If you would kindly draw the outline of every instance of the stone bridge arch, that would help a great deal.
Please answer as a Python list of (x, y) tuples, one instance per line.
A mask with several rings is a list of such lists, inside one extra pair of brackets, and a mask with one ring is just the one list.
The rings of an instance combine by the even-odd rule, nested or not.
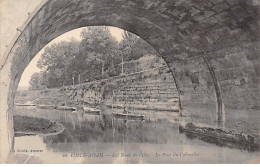
[[(46, 0), (41, 4), (40, 8), (31, 14), (24, 27), (18, 29), (19, 35), (2, 59), (0, 70), (1, 80), (0, 84), (1, 94), (1, 131), (0, 148), (11, 151), (13, 143), (12, 111), (14, 95), (23, 71), (35, 55), (51, 40), (64, 33), (80, 27), (91, 26), (112, 26), (121, 28), (134, 33), (149, 43), (161, 54), (174, 74), (181, 98), (184, 116), (188, 116), (193, 121), (205, 121), (205, 124), (213, 124), (218, 121), (223, 121), (223, 106), (227, 108), (231, 107), (241, 109), (259, 108), (259, 79), (260, 75), (259, 52), (260, 48), (259, 35), (259, 2), (255, 0), (194, 0), (190, 1), (184, 0), (98, 0)], [(7, 154), (1, 156), (2, 160), (6, 158)]]

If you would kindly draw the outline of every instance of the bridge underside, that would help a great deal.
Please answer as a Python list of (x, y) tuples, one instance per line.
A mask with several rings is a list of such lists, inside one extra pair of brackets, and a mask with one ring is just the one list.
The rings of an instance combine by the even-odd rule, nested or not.
[[(1, 65), (1, 82), (0, 86), (1, 92), (1, 149), (11, 150), (13, 141), (12, 114), (14, 95), (23, 71), (38, 52), (49, 42), (60, 35), (76, 28), (87, 26), (112, 26), (121, 28), (134, 33), (152, 45), (163, 57), (171, 69), (177, 85), (183, 110), (182, 114), (189, 117), (191, 121), (212, 125), (219, 121), (227, 120), (225, 126), (232, 128), (235, 122), (241, 122), (252, 129), (259, 127), (260, 114), (256, 113), (260, 106), (259, 84), (260, 74), (260, 63), (259, 59), (260, 49), (260, 40), (259, 2), (252, 0), (148, 0), (139, 1), (134, 0), (54, 0), (45, 2), (39, 10), (32, 13), (33, 17), (24, 28), (8, 54), (5, 61)], [(252, 119), (256, 120), (257, 124), (250, 124)], [(7, 156), (3, 155), (3, 159)]]

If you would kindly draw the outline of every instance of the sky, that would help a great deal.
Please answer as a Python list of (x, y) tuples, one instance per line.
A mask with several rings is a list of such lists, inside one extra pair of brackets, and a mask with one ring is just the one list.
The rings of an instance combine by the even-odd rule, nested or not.
[[(2, 58), (7, 49), (6, 49), (15, 38), (18, 33), (16, 29), (21, 27), (24, 23), (28, 17), (28, 13), (32, 12), (40, 5), (46, 0), (0, 0), (0, 42), (1, 43), (0, 48), (0, 61), (2, 61)], [(40, 72), (40, 69), (36, 66), (37, 62), (44, 51), (44, 47), (34, 58), (27, 67), (23, 73), (18, 87), (28, 87), (30, 79), (33, 73)], [(47, 45), (45, 47), (61, 41), (69, 41), (72, 37), (81, 41), (80, 32), (83, 28), (79, 28), (68, 32), (60, 36), (53, 40)], [(109, 27), (111, 33), (119, 42), (122, 38), (122, 34), (123, 30), (115, 27)]]

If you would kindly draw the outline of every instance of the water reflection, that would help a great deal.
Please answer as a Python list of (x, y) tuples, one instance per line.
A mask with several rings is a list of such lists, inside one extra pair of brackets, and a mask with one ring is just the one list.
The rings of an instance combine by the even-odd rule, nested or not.
[(136, 143), (134, 142), (141, 143), (167, 143), (167, 140), (169, 140), (172, 133), (173, 128), (167, 125), (167, 122), (159, 122), (155, 123), (150, 121), (145, 122), (140, 120), (125, 120), (112, 118), (114, 117), (110, 115), (93, 116), (87, 115), (80, 123), (70, 122), (72, 123), (62, 122), (65, 127), (65, 131), (63, 133), (56, 136), (50, 136), (45, 138), (44, 142), (48, 143), (69, 142), (115, 142), (120, 143), (118, 142)]
[[(183, 134), (179, 134), (178, 125), (171, 123), (176, 121), (177, 117), (174, 113), (164, 113), (158, 116), (158, 113), (146, 113), (146, 117), (145, 121), (139, 120), (131, 120), (117, 119), (112, 116), (112, 111), (108, 109), (104, 110), (101, 115), (96, 115), (84, 114), (80, 112), (74, 113), (69, 111), (47, 110), (40, 110), (33, 108), (19, 108), (16, 109), (15, 114), (45, 118), (61, 123), (65, 126), (65, 130), (60, 135), (42, 137), (36, 136), (15, 137), (15, 149), (41, 149), (44, 151), (36, 154), (46, 163), (230, 163), (234, 162), (236, 163), (255, 162), (259, 161), (259, 152), (249, 152), (244, 150), (232, 149), (218, 146), (204, 142), (195, 138), (191, 140)], [(71, 157), (71, 153), (84, 153), (89, 154), (104, 153), (103, 157)], [(38, 144), (31, 145), (32, 142)], [(134, 157), (135, 152), (138, 156)], [(156, 157), (156, 154), (161, 155)], [(129, 154), (132, 156), (125, 156)]]

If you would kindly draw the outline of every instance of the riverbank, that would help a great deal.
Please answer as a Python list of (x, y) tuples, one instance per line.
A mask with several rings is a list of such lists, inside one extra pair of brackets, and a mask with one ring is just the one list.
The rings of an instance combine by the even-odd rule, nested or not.
[(62, 133), (64, 130), (65, 129), (63, 125), (56, 122), (53, 122), (46, 119), (40, 118), (29, 117), (27, 116), (14, 115), (14, 131), (16, 136), (27, 134), (25, 135), (34, 135), (34, 134), (47, 136), (50, 135), (54, 135)]
[(242, 150), (255, 151), (260, 151), (259, 149), (259, 145), (260, 141), (258, 137), (253, 136), (244, 132), (238, 134), (231, 131), (224, 131), (226, 130), (212, 128), (195, 126), (194, 124), (190, 123), (189, 123), (184, 126), (179, 126), (179, 132), (181, 133), (185, 133), (187, 137), (192, 138), (196, 138), (200, 139), (209, 143), (214, 143), (217, 145), (221, 146), (225, 146), (233, 148), (238, 148)]
[(18, 91), (16, 92), (15, 101), (16, 104), (24, 104), (28, 103), (38, 105), (46, 105), (65, 106), (74, 106), (79, 104), (75, 101), (76, 100), (70, 99), (69, 95), (63, 93), (58, 90), (60, 89), (47, 89), (45, 90), (33, 90), (35, 91), (30, 90)]

